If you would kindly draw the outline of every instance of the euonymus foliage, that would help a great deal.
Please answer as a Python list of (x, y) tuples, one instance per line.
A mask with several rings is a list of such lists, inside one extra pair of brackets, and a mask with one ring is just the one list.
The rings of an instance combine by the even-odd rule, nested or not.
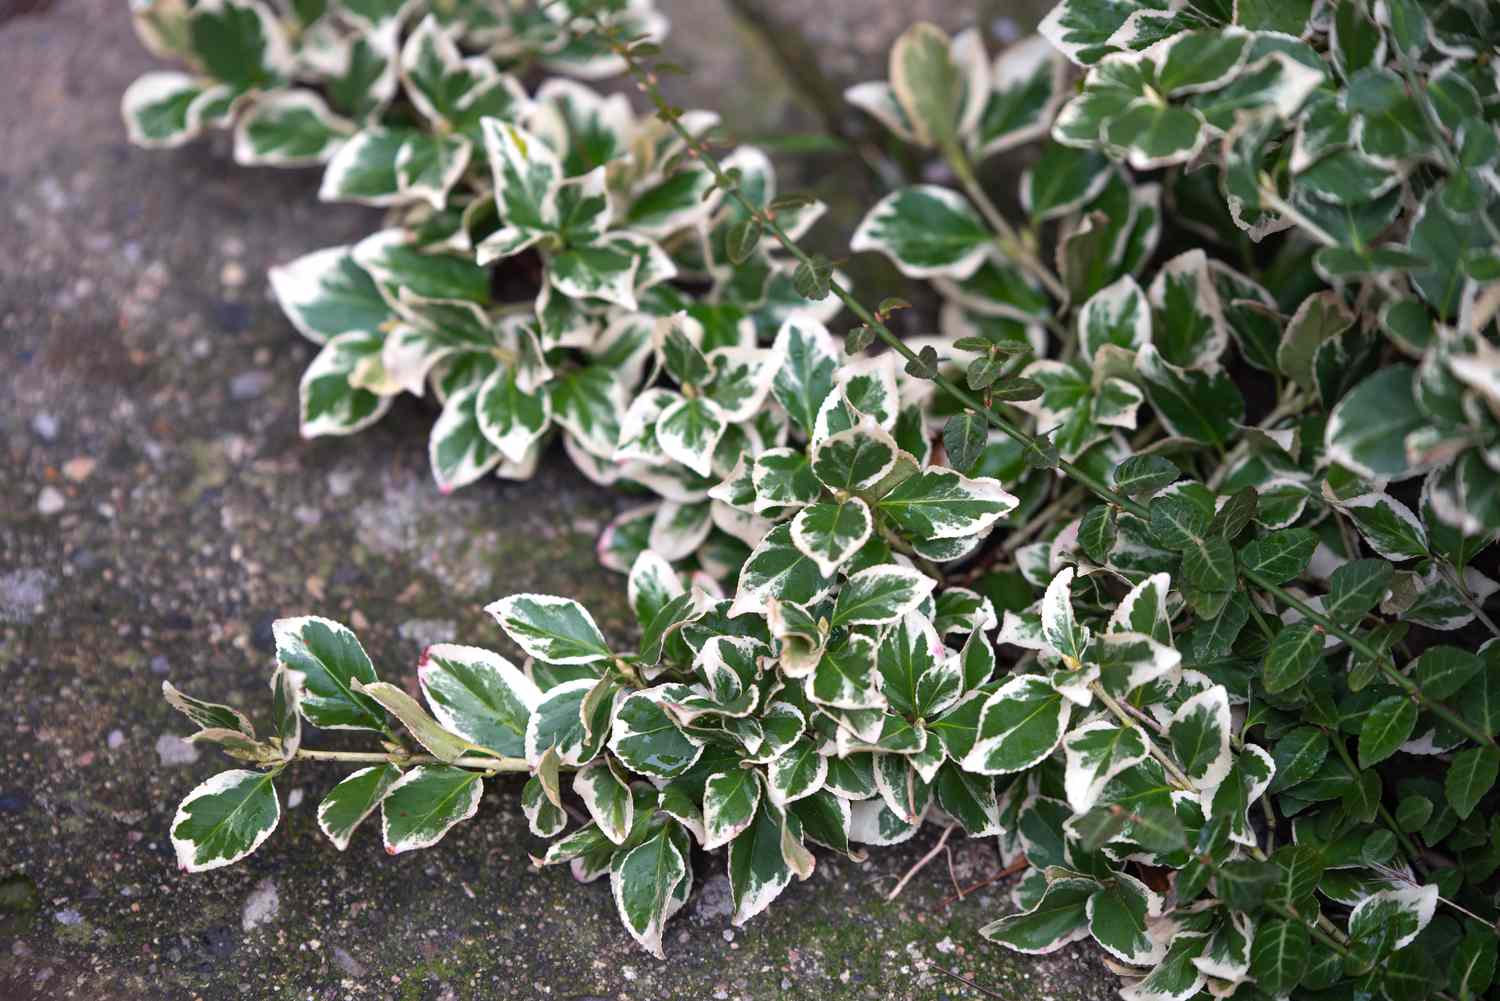
[[(376, 810), (388, 852), (427, 846), (477, 811), (486, 774), (526, 773), (522, 801), (545, 863), (609, 880), (626, 929), (652, 953), (692, 888), (692, 845), (724, 852), (738, 924), (814, 868), (813, 845), (852, 856), (912, 837), (926, 820), (956, 825), (1027, 867), (986, 938), (1030, 954), (1093, 938), (1135, 1001), (1487, 997), (1495, 972), (1500, 631), (1485, 610), (1500, 523), (1500, 83), (1500, 14), (1479, 0), (1180, 4), (1065, 0), (1030, 38), (989, 56), (979, 35), (916, 25), (891, 50), (889, 78), (850, 89), (848, 100), (939, 163), (877, 201), (851, 236), (851, 249), (884, 254), (937, 305), (934, 336), (900, 342), (884, 321), (906, 301), (853, 295), (829, 262), (796, 246), (820, 206), (778, 196), (767, 158), (745, 147), (717, 157), (703, 140), (713, 116), (671, 107), (656, 88), (657, 23), (639, 4), (560, 3), (496, 18), (487, 6), (372, 11), (347, 3), (284, 15), (256, 3), (149, 4), (140, 14), (149, 36), (208, 75), (135, 86), (125, 105), (137, 135), (163, 142), (233, 118), (240, 158), (328, 160), (324, 194), (392, 206), (386, 230), (280, 268), (272, 282), (298, 329), (327, 343), (303, 384), (307, 433), (348, 432), (378, 417), (396, 392), (432, 392), (443, 404), (431, 445), (440, 484), (528, 472), (553, 428), (589, 477), (647, 485), (661, 498), (611, 525), (599, 548), (606, 565), (625, 572), (638, 632), (609, 637), (567, 596), (511, 595), (487, 609), (524, 658), (447, 644), (429, 648), (416, 669), (424, 702), (381, 679), (349, 629), (315, 616), (277, 622), (272, 735), (260, 738), (243, 713), (167, 690), (169, 700), (246, 768), (220, 773), (187, 796), (171, 829), (185, 869), (224, 866), (257, 848), (280, 818), (274, 778), (299, 757), (360, 765), (319, 806), (320, 824), (339, 849)], [(531, 67), (629, 70), (655, 105), (649, 118), (570, 81), (519, 82)], [(368, 732), (370, 752), (303, 748), (302, 724)], [(996, 155), (1022, 156), (1019, 184), (1003, 195), (979, 170)], [(355, 50), (389, 54), (391, 70), (348, 83)], [(859, 322), (837, 340), (825, 326), (846, 306)], [(318, 62), (319, 37), (345, 55)]]

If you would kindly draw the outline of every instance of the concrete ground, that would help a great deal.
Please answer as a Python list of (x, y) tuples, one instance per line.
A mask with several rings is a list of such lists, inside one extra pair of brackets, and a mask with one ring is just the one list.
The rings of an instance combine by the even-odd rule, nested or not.
[[(1089, 1001), (1113, 995), (1112, 980), (1092, 952), (1075, 947), (1041, 960), (1015, 956), (981, 942), (975, 929), (1008, 908), (1004, 882), (947, 905), (955, 885), (979, 882), (998, 868), (992, 842), (958, 842), (888, 904), (882, 893), (935, 842), (935, 828), (860, 865), (820, 855), (816, 874), (743, 929), (731, 929), (722, 857), (697, 858), (698, 891), (668, 932), (668, 961), (647, 957), (620, 928), (606, 884), (576, 885), (565, 870), (534, 870), (516, 783), (491, 783), (478, 815), (434, 850), (388, 859), (368, 829), (341, 855), (316, 832), (312, 809), (334, 777), (312, 764), (288, 773), (283, 827), (246, 864), (197, 876), (177, 872), (166, 832), (177, 799), (224, 764), (179, 742), (186, 725), (158, 697), (161, 681), (238, 703), (264, 721), (273, 618), (314, 611), (355, 625), (387, 678), (408, 677), (421, 646), (438, 639), (498, 643), (481, 605), (518, 589), (577, 595), (610, 631), (626, 629), (622, 581), (597, 568), (591, 548), (599, 528), (628, 501), (583, 482), (559, 453), (528, 484), (487, 483), (443, 499), (429, 482), (424, 445), (431, 414), (409, 402), (357, 439), (302, 442), (296, 432), (295, 381), (312, 353), (267, 297), (267, 266), (371, 230), (374, 212), (317, 205), (314, 173), (235, 168), (222, 137), (169, 153), (129, 147), (115, 111), (122, 88), (153, 61), (134, 44), (119, 0), (0, 1), (0, 60), (9, 97), (0, 102), (0, 670), (0, 755), (0, 999), (273, 998), (978, 998), (946, 969), (997, 997)], [(691, 103), (749, 114), (753, 129), (778, 129), (811, 117), (771, 81), (773, 59), (709, 0), (665, 1), (702, 88)], [(888, 39), (925, 6), (960, 24), (967, 4), (830, 0), (810, 33), (836, 75), (878, 76)], [(836, 241), (851, 220), (830, 222)]]

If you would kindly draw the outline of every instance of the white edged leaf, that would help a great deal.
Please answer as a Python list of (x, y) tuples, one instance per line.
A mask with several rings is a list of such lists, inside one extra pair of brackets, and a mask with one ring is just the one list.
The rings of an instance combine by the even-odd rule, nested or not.
[(664, 958), (662, 943), (663, 927), (671, 911), (675, 889), (689, 874), (686, 861), (669, 835), (670, 824), (627, 852), (617, 853), (610, 865), (611, 889), (621, 918), (627, 929), (642, 947), (658, 958)]
[(388, 790), (401, 777), (401, 772), (393, 765), (387, 763), (360, 769), (347, 776), (325, 795), (317, 810), (317, 820), (319, 827), (339, 851), (345, 851), (356, 828), (378, 808)]
[(317, 93), (307, 90), (291, 90), (260, 96), (235, 124), (234, 155), (236, 162), (243, 165), (304, 166), (327, 162), (355, 130), (354, 123), (334, 113)]
[(444, 643), (427, 647), (418, 665), (418, 680), (433, 715), (446, 729), (472, 743), (505, 756), (525, 757), (525, 734), (530, 715), (543, 698), (535, 683), (504, 657), (485, 649)]
[(382, 833), (387, 853), (392, 855), (435, 845), (453, 826), (473, 816), (478, 810), (483, 784), (480, 773), (445, 765), (420, 765), (405, 774), (390, 786), (381, 802)]
[(860, 549), (871, 536), (874, 524), (868, 507), (859, 497), (850, 497), (844, 500), (818, 503), (800, 510), (791, 525), (791, 539), (794, 546), (816, 563), (820, 574), (829, 578)]
[(1018, 675), (1009, 679), (983, 703), (974, 745), (960, 764), (965, 770), (981, 774), (1005, 774), (1023, 770), (1044, 759), (1054, 751), (1065, 735), (1073, 707), (1044, 678), (1036, 675)]
[(1223, 685), (1215, 685), (1192, 696), (1175, 711), (1168, 726), (1168, 737), (1177, 760), (1196, 789), (1209, 789), (1217, 786), (1228, 774), (1233, 763), (1230, 750), (1231, 734), (1231, 718), (1228, 692)]
[(864, 569), (850, 576), (840, 590), (829, 622), (834, 626), (885, 625), (896, 621), (919, 606), (932, 592), (937, 582), (915, 569), (894, 564), (883, 564)]
[(373, 279), (355, 262), (349, 246), (335, 246), (312, 252), (287, 263), (269, 268), (268, 276), (272, 290), (283, 311), (299, 332), (314, 342), (323, 343), (341, 334), (356, 332), (375, 334), (392, 316), (392, 310), (380, 293)]
[(361, 331), (352, 331), (332, 337), (313, 360), (299, 382), (299, 411), (300, 433), (305, 438), (356, 433), (382, 418), (392, 405), (392, 394), (381, 395), (355, 383), (357, 378), (370, 378), (372, 368), (383, 373), (382, 353), (383, 339), (380, 334)]
[(249, 855), (272, 833), (280, 819), (280, 803), (273, 783), (276, 773), (245, 770), (231, 770), (217, 774), (194, 788), (181, 802), (171, 824), (171, 838), (180, 869), (187, 872), (201, 872), (229, 865)]
[(949, 277), (962, 280), (971, 276), (986, 259), (992, 238), (982, 219), (963, 196), (951, 190), (931, 185), (921, 185), (901, 189), (883, 198), (862, 220), (851, 241), (851, 249), (856, 252), (875, 251), (884, 254), (909, 278)]
[(495, 618), (507, 635), (529, 655), (552, 664), (586, 664), (610, 658), (610, 647), (587, 609), (572, 599), (542, 594), (520, 594), (501, 599), (486, 606), (485, 611)]

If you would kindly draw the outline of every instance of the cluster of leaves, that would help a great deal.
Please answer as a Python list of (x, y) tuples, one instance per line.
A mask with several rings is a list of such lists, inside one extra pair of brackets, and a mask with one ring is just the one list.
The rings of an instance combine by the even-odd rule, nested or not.
[[(429, 649), (417, 670), (426, 705), (379, 679), (351, 632), (321, 618), (277, 623), (276, 736), (260, 739), (237, 711), (166, 692), (210, 740), (257, 767), (218, 775), (188, 795), (171, 829), (184, 868), (214, 868), (249, 854), (277, 823), (274, 776), (297, 758), (366, 762), (319, 807), (320, 823), (339, 847), (378, 806), (388, 851), (427, 846), (477, 809), (484, 774), (526, 772), (523, 804), (534, 834), (556, 839), (537, 860), (610, 880), (623, 923), (651, 952), (691, 889), (690, 847), (725, 847), (737, 923), (749, 919), (815, 864), (809, 844), (849, 854), (912, 837), (927, 818), (998, 839), (1004, 859), (1027, 861), (1012, 913), (984, 929), (996, 943), (1037, 954), (1089, 937), (1107, 951), (1130, 1000), (1487, 997), (1496, 970), (1495, 875), (1500, 868), (1500, 630), (1489, 617), (1495, 404), (1498, 116), (1494, 12), (1469, 0), (1196, 4), (1066, 0), (1031, 38), (990, 59), (979, 38), (916, 25), (892, 49), (890, 78), (851, 89), (849, 100), (944, 162), (873, 207), (852, 239), (854, 250), (880, 252), (942, 300), (938, 335), (901, 343), (884, 323), (900, 299), (864, 308), (829, 264), (795, 245), (818, 207), (778, 199), (763, 156), (738, 150), (720, 162), (701, 140), (702, 117), (667, 105), (644, 64), (656, 47), (621, 28), (598, 36), (658, 104), (631, 156), (573, 170), (572, 117), (535, 110), (481, 120), (482, 171), (461, 215), (467, 250), (486, 262), (539, 249), (545, 299), (493, 324), (515, 335), (489, 364), (512, 416), (539, 387), (586, 473), (650, 485), (663, 499), (613, 524), (599, 547), (606, 564), (627, 572), (639, 644), (615, 643), (568, 597), (513, 595), (488, 609), (527, 660), (447, 644)], [(592, 313), (569, 289), (577, 248), (622, 237), (597, 215), (663, 161), (696, 178), (690, 240), (658, 242), (668, 265), (714, 289), (701, 303), (660, 281)], [(410, 244), (419, 227), (347, 255), (376, 286), (384, 325), (447, 330), (413, 316), (457, 303), (369, 262)], [(1030, 144), (1013, 225), (980, 180), (977, 163)], [(301, 725), (378, 733), (380, 751), (339, 753), (301, 747)], [(632, 372), (569, 410), (550, 387), (603, 365)], [(469, 382), (468, 440), (516, 441)], [(605, 330), (585, 342), (548, 342), (551, 316), (593, 316)], [(824, 325), (840, 304), (861, 320), (839, 344)], [(399, 367), (385, 348), (365, 374)]]
[[(1056, 53), (1024, 41), (989, 62), (978, 39), (917, 25), (892, 50), (890, 80), (852, 88), (848, 99), (944, 160), (962, 191), (930, 184), (893, 191), (865, 217), (853, 245), (886, 254), (907, 276), (931, 280), (955, 348), (994, 347), (981, 362), (935, 359), (952, 383), (967, 382), (999, 442), (1033, 442), (1054, 500), (1009, 569), (992, 575), (993, 593), (1025, 594), (1006, 611), (996, 642), (1025, 652), (1002, 688), (1013, 733), (1035, 736), (1039, 763), (1022, 777), (1001, 849), (1031, 863), (1014, 896), (1020, 911), (985, 928), (985, 936), (1023, 952), (1046, 952), (1090, 936), (1110, 954), (1130, 999), (1487, 996), (1496, 961), (1494, 885), (1500, 838), (1492, 792), (1500, 767), (1500, 634), (1481, 607), (1497, 585), (1475, 566), (1500, 528), (1490, 503), (1500, 465), (1484, 458), (1495, 427), (1497, 131), (1500, 106), (1491, 62), (1500, 28), (1488, 4), (1380, 2), (1192, 5), (1066, 0), (1041, 25)], [(1032, 137), (1042, 140), (1020, 181), (1021, 228), (1000, 219), (973, 166), (978, 159)], [(954, 415), (946, 439), (961, 442), (978, 415)], [(1084, 69), (1077, 87), (1064, 87), (1065, 57)], [(983, 452), (950, 453), (961, 470)]]
[[(522, 593), (487, 608), (528, 659), (520, 668), (496, 652), (441, 644), (424, 651), (417, 673), (426, 708), (399, 687), (380, 680), (355, 636), (344, 626), (314, 616), (276, 622), (275, 736), (260, 740), (241, 713), (164, 688), (169, 701), (201, 728), (194, 741), (218, 742), (231, 755), (262, 767), (221, 772), (187, 795), (171, 828), (179, 862), (191, 872), (230, 864), (258, 848), (280, 817), (274, 777), (297, 757), (369, 762), (332, 789), (317, 810), (321, 827), (339, 849), (378, 807), (387, 852), (427, 847), (477, 810), (485, 773), (528, 771), (521, 799), (534, 835), (556, 839), (537, 862), (570, 864), (581, 881), (609, 874), (622, 921), (643, 946), (660, 956), (663, 924), (689, 896), (691, 846), (725, 847), (736, 925), (762, 911), (793, 879), (812, 873), (811, 843), (859, 857), (861, 844), (892, 844), (912, 837), (935, 804), (975, 836), (999, 834), (1001, 809), (994, 775), (1033, 763), (1050, 748), (989, 721), (1010, 704), (987, 633), (999, 622), (992, 603), (972, 589), (944, 587), (900, 553), (927, 553), (943, 559), (973, 547), (1018, 502), (993, 479), (969, 478), (904, 450), (881, 422), (896, 415), (895, 387), (841, 363), (827, 333), (802, 317), (783, 328), (787, 361), (773, 373), (776, 399), (810, 428), (807, 445), (766, 450), (722, 484), (722, 506), (750, 521), (780, 518), (749, 555), (729, 596), (703, 573), (687, 580), (661, 553), (643, 549), (629, 568), (629, 598), (641, 635), (634, 648), (609, 642), (584, 607), (565, 597)], [(301, 746), (302, 722), (321, 728), (366, 731), (384, 738), (378, 752), (316, 752)], [(665, 352), (688, 387), (713, 380), (695, 373), (713, 370), (675, 330)], [(570, 831), (562, 780), (565, 771), (586, 814)]]
[[(303, 435), (351, 435), (383, 417), (399, 394), (433, 395), (442, 409), (428, 441), (433, 476), (446, 492), (490, 474), (528, 479), (546, 442), (560, 432), (577, 465), (596, 480), (634, 479), (677, 501), (706, 496), (708, 466), (659, 459), (629, 463), (620, 453), (620, 422), (630, 402), (657, 374), (646, 367), (661, 318), (686, 311), (709, 349), (752, 346), (758, 329), (774, 331), (794, 305), (826, 319), (838, 305), (814, 306), (795, 294), (788, 265), (744, 232), (731, 244), (737, 212), (720, 208), (724, 193), (664, 122), (635, 116), (625, 96), (604, 96), (574, 79), (546, 78), (530, 94), (522, 82), (533, 65), (592, 78), (619, 72), (624, 62), (578, 23), (597, 24), (595, 5), (572, 0), (535, 4), (297, 3), (287, 15), (257, 0), (181, 3), (154, 1), (137, 11), (137, 23), (151, 47), (187, 60), (195, 71), (148, 73), (124, 94), (123, 113), (133, 138), (144, 145), (177, 145), (214, 123), (235, 128), (235, 157), (244, 164), (325, 165), (320, 198), (385, 207), (388, 226), (353, 245), (323, 249), (271, 270), (271, 287), (296, 329), (322, 347), (300, 382)], [(817, 221), (823, 206), (811, 200), (777, 202), (773, 169), (762, 152), (746, 146), (728, 157), (737, 183), (802, 231)], [(647, 0), (610, 0), (605, 23), (642, 41), (660, 37), (666, 25)], [(717, 116), (701, 111), (684, 116), (698, 135), (716, 126)], [(732, 409), (735, 422), (750, 419), (755, 406)]]

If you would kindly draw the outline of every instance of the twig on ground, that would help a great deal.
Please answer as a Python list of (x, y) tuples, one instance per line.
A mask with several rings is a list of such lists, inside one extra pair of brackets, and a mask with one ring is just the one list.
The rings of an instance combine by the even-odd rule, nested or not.
[(1018, 874), (1028, 868), (1029, 862), (1024, 856), (1018, 861), (967, 887), (959, 889), (957, 893), (939, 902), (932, 910), (940, 910), (978, 890), (1009, 876)]
[(949, 824), (944, 830), (938, 841), (931, 850), (913, 865), (890, 892), (886, 897), (887, 901), (895, 899), (914, 876), (942, 851), (949, 837), (957, 825)]
[(958, 981), (988, 997), (1000, 998), (1004, 1001), (1003, 996), (976, 983), (971, 979), (932, 963), (934, 969), (953, 979)]

